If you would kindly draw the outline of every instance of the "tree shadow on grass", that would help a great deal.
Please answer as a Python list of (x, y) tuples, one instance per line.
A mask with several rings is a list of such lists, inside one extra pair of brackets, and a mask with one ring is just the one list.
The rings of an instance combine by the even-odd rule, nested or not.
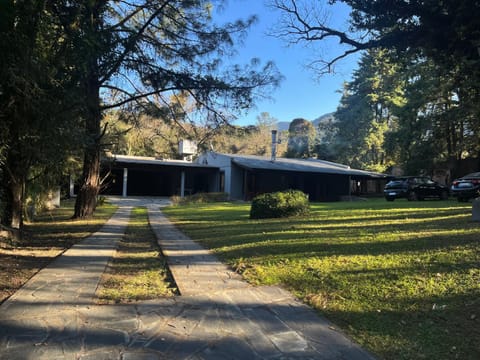
[[(480, 337), (480, 323), (475, 316), (480, 305), (479, 293), (473, 293), (442, 296), (404, 297), (395, 299), (395, 309), (382, 308), (365, 311), (340, 311), (326, 309), (322, 311), (329, 319), (346, 329), (364, 345), (368, 347), (374, 346), (381, 357), (387, 359), (459, 359), (472, 360), (480, 358), (480, 348), (478, 344)], [(382, 343), (381, 337), (390, 341)]]

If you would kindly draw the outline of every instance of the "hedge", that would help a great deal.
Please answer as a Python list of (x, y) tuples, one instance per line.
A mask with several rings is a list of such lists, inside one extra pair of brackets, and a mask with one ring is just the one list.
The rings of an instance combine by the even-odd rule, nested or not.
[(308, 214), (310, 210), (309, 206), (308, 195), (298, 190), (289, 190), (285, 191), (270, 193), (266, 193), (258, 196), (253, 199), (250, 212), (250, 218), (253, 219), (274, 218), (278, 218), (304, 215)]
[(197, 203), (223, 202), (228, 200), (228, 194), (223, 192), (215, 192), (211, 193), (198, 193), (191, 195), (183, 197), (175, 196), (171, 197), (172, 203), (176, 205), (181, 205)]

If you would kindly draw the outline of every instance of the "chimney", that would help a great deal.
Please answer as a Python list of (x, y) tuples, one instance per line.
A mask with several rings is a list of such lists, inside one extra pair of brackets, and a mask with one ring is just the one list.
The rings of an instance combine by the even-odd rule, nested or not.
[(277, 130), (273, 130), (271, 131), (272, 137), (271, 154), (271, 161), (275, 161), (276, 160), (277, 142)]

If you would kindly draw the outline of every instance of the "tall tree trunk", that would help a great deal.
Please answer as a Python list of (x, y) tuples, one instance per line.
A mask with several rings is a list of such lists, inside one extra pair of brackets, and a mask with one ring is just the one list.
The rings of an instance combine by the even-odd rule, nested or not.
[(23, 188), (24, 190), (23, 181), (15, 179), (11, 182), (9, 187), (11, 194), (12, 203), (11, 204), (11, 221), (10, 226), (15, 229), (21, 229), (23, 225), (23, 215), (24, 193)]
[(89, 71), (86, 78), (85, 88), (86, 112), (85, 120), (86, 136), (86, 144), (84, 156), (83, 173), (79, 191), (77, 196), (73, 218), (87, 218), (92, 216), (96, 208), (97, 198), (100, 188), (100, 156), (102, 135), (100, 126), (102, 114), (100, 106), (100, 86), (98, 80), (98, 72), (96, 60), (90, 60), (89, 67)]
[(87, 218), (92, 216), (96, 208), (97, 197), (99, 192), (100, 182), (100, 150), (99, 146), (90, 146), (85, 151), (83, 169), (83, 176), (81, 185), (76, 200), (74, 218)]
[(0, 173), (2, 176), (1, 180), (0, 197), (0, 210), (1, 208), (0, 216), (0, 220), (1, 224), (7, 227), (11, 227), (12, 221), (12, 196), (9, 185), (9, 176), (6, 171), (5, 167), (3, 167)]
[(2, 206), (1, 223), (9, 228), (21, 230), (23, 224), (24, 196), (24, 188), (26, 176), (26, 170), (29, 166), (19, 160), (19, 156), (9, 152), (4, 166), (2, 170), (3, 174), (2, 183), (2, 188), (0, 189)]

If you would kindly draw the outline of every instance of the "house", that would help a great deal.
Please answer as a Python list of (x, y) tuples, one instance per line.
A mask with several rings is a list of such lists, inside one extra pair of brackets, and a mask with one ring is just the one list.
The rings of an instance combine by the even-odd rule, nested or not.
[(228, 193), (231, 199), (250, 200), (255, 196), (262, 193), (293, 189), (300, 190), (308, 194), (311, 201), (337, 201), (352, 195), (367, 194), (381, 194), (388, 175), (354, 169), (348, 166), (326, 161), (314, 159), (297, 159), (240, 155), (223, 154), (214, 152), (206, 152), (198, 157), (196, 162), (205, 166), (213, 166), (219, 169), (219, 181), (217, 190)]
[(227, 192), (231, 200), (250, 200), (255, 196), (262, 193), (293, 189), (300, 190), (308, 194), (311, 201), (338, 201), (354, 195), (364, 195), (381, 194), (388, 175), (349, 168), (349, 166), (316, 159), (296, 159), (242, 155), (222, 154), (211, 151), (201, 154), (194, 162), (183, 160), (169, 160), (147, 157), (116, 155), (107, 156), (102, 162), (102, 173), (106, 180), (102, 187), (101, 194), (128, 196), (182, 196), (203, 192)]

